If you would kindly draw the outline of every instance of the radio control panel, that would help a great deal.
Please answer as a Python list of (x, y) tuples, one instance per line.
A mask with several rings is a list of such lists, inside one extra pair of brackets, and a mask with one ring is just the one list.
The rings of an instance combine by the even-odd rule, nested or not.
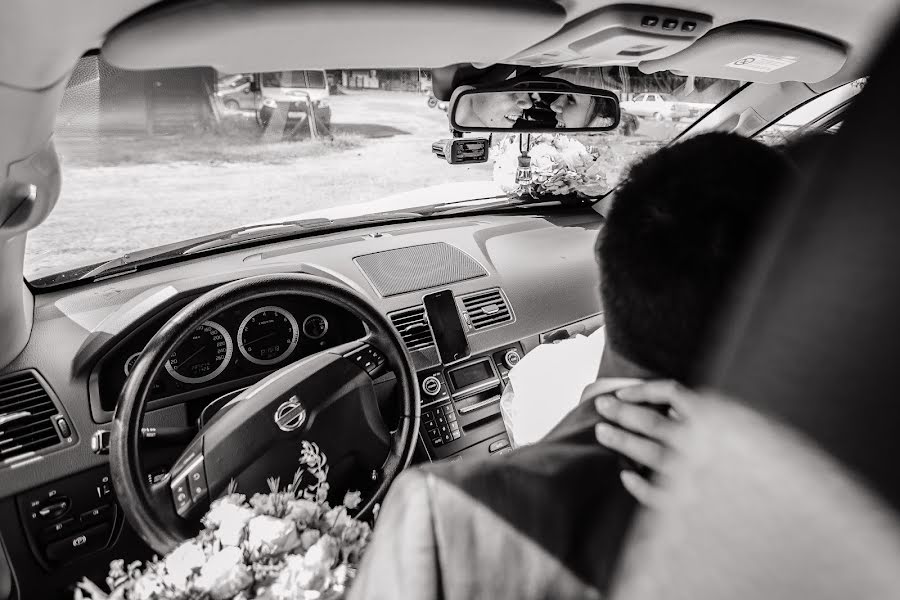
[(418, 373), (421, 396), (421, 439), (430, 457), (435, 460), (472, 454), (498, 454), (509, 450), (509, 441), (499, 410), (501, 396), (508, 379), (509, 371), (518, 364), (523, 354), (522, 345), (515, 343), (446, 367), (425, 370)]

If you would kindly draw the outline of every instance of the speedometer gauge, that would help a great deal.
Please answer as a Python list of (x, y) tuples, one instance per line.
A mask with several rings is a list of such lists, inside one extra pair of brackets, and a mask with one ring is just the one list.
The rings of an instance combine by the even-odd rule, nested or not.
[(212, 380), (224, 371), (230, 361), (233, 349), (231, 337), (225, 329), (217, 323), (212, 321), (206, 321), (194, 330), (187, 339), (178, 346), (170, 355), (165, 367), (169, 374), (175, 379), (183, 383), (199, 384)]
[(279, 362), (287, 358), (297, 346), (300, 331), (296, 320), (292, 314), (286, 310), (275, 306), (265, 306), (250, 312), (243, 320), (239, 328), (237, 336), (238, 347), (242, 355), (252, 363), (260, 365), (271, 365)]

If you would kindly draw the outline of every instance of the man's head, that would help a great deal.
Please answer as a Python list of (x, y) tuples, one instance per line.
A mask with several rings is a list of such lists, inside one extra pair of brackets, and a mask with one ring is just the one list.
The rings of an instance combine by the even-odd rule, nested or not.
[(601, 294), (605, 312), (608, 346), (620, 356), (656, 374), (692, 384), (702, 368), (703, 354), (722, 310), (727, 306), (753, 243), (766, 223), (782, 188), (793, 173), (793, 167), (782, 154), (757, 142), (733, 134), (710, 133), (659, 150), (632, 168), (625, 183), (620, 187), (597, 246), (601, 270)]

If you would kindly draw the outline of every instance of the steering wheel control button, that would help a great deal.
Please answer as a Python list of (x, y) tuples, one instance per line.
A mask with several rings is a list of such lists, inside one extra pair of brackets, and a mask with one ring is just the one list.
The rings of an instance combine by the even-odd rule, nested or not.
[(347, 358), (365, 370), (370, 376), (374, 376), (385, 363), (385, 358), (376, 350), (370, 346), (366, 345), (361, 348), (347, 355)]
[(45, 552), (48, 559), (55, 562), (64, 562), (104, 548), (109, 537), (110, 525), (104, 524), (92, 527), (47, 545)]
[(190, 492), (185, 477), (172, 484), (171, 487), (173, 500), (175, 504), (176, 510), (180, 515), (184, 515), (190, 510), (192, 503)]
[(421, 386), (424, 393), (429, 397), (433, 397), (440, 393), (442, 386), (441, 381), (436, 376), (432, 375), (425, 378), (422, 382)]
[(186, 478), (190, 493), (193, 502), (199, 502), (207, 496), (208, 492), (207, 480), (205, 474), (204, 466), (202, 460), (189, 471)]
[(494, 453), (499, 451), (510, 446), (510, 443), (508, 439), (502, 439), (494, 441), (490, 444), (488, 449), (490, 453)]
[(519, 352), (515, 349), (510, 349), (505, 353), (504, 358), (504, 363), (507, 368), (511, 369), (518, 364), (521, 358)]

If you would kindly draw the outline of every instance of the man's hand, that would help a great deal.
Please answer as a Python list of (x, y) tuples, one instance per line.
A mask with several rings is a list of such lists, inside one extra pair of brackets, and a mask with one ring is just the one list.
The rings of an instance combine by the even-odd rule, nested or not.
[(621, 478), (623, 485), (638, 501), (647, 506), (655, 506), (659, 496), (659, 486), (666, 484), (668, 459), (673, 451), (677, 452), (679, 441), (685, 430), (696, 396), (673, 381), (655, 381), (622, 388), (610, 394), (608, 384), (602, 380), (586, 386), (581, 400), (592, 400), (598, 412), (607, 422), (597, 424), (595, 434), (601, 444), (650, 469), (654, 472), (652, 481), (631, 470), (622, 471)]

